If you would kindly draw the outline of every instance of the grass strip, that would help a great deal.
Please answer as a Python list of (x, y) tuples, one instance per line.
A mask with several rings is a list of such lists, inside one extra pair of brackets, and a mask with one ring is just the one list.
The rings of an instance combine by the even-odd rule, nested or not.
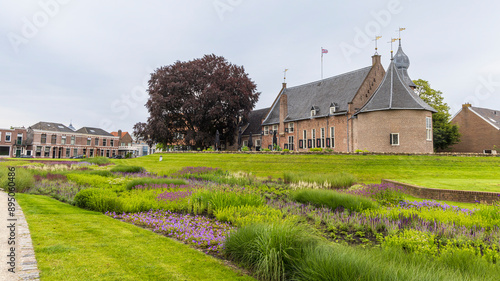
[(35, 195), (17, 194), (16, 197), (22, 207), (29, 226), (42, 280), (255, 280), (223, 265), (223, 262), (216, 259), (179, 242), (138, 227), (119, 221), (96, 212), (88, 211), (66, 204), (57, 201), (48, 197)]

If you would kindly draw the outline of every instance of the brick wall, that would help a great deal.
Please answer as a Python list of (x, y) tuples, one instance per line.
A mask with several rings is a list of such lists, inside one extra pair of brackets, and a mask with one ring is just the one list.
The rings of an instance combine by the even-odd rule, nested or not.
[(494, 145), (500, 148), (500, 131), (495, 128), (474, 113), (470, 111), (468, 106), (464, 105), (461, 110), (454, 118), (451, 122), (459, 126), (459, 132), (461, 135), (459, 143), (451, 147), (451, 151), (456, 152), (469, 152), (480, 153), (484, 150), (492, 150)]
[(383, 178), (382, 183), (391, 183), (396, 185), (401, 186), (406, 188), (410, 194), (416, 197), (434, 200), (439, 200), (459, 202), (470, 203), (482, 202), (491, 203), (496, 200), (500, 200), (500, 193), (487, 192), (471, 191), (448, 190), (440, 189), (436, 189), (421, 187), (414, 185), (402, 183), (395, 181), (384, 179)]
[[(433, 141), (426, 141), (426, 117), (432, 117), (431, 111), (417, 110), (387, 110), (385, 111), (376, 111), (359, 114), (353, 121), (354, 130), (353, 133), (353, 147), (354, 151), (358, 149), (365, 150), (372, 152), (382, 152), (403, 153), (407, 152), (422, 153), (433, 153)], [(399, 133), (399, 145), (390, 145), (390, 133)]]

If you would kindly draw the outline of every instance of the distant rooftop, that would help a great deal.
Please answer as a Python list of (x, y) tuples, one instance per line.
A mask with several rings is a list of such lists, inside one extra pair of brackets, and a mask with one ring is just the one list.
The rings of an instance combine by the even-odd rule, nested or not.
[(60, 123), (44, 122), (39, 122), (35, 124), (30, 127), (35, 130), (40, 130), (58, 132), (64, 132), (71, 133), (75, 132), (68, 127)]

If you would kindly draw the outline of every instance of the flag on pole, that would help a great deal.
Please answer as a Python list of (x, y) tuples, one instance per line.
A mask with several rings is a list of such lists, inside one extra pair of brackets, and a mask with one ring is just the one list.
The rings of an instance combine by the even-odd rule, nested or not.
[(328, 50), (327, 49), (323, 49), (322, 47), (322, 54), (327, 54), (328, 52)]

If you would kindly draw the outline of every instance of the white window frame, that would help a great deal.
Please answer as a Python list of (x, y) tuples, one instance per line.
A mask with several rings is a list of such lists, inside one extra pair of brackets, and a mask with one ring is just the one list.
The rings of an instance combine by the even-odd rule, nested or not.
[(312, 148), (316, 148), (316, 129), (311, 129), (312, 144)]
[(294, 124), (295, 123), (292, 122), (288, 123), (288, 131), (289, 133), (293, 133), (294, 131)]
[(432, 117), (426, 117), (426, 140), (428, 141), (432, 141), (433, 139), (432, 121)]
[(269, 126), (264, 126), (264, 135), (269, 135)]
[(314, 110), (311, 110), (311, 117), (314, 117), (316, 114), (316, 110), (312, 109)]
[(304, 142), (307, 142), (307, 130), (303, 130), (303, 138)]
[[(400, 144), (400, 142), (399, 133), (391, 133), (390, 136), (390, 144), (393, 146), (399, 146)], [(395, 135), (397, 140), (395, 143), (394, 139)]]
[(278, 125), (273, 125), (273, 133), (274, 135), (274, 131), (278, 131)]
[(248, 140), (244, 140), (243, 142), (243, 146), (249, 147), (248, 146)]
[(5, 135), (5, 142), (11, 142), (12, 140), (11, 134), (10, 132), (6, 132)]
[(261, 140), (260, 139), (256, 139), (255, 142), (255, 147), (258, 147), (256, 146), (260, 147), (261, 145)]
[(335, 148), (335, 127), (330, 127), (330, 139), (331, 137), (330, 144), (330, 148)]
[(333, 115), (336, 111), (335, 106), (331, 106), (333, 107), (330, 107), (330, 115)]
[(71, 136), (71, 145), (75, 145), (76, 141), (76, 137), (75, 136)]
[(325, 148), (325, 128), (321, 128), (320, 130), (321, 136), (321, 147), (324, 148)]
[(89, 147), (92, 143), (92, 139), (93, 138), (89, 137), (87, 139), (87, 144)]
[(64, 145), (66, 144), (66, 136), (61, 136), (61, 144)]

